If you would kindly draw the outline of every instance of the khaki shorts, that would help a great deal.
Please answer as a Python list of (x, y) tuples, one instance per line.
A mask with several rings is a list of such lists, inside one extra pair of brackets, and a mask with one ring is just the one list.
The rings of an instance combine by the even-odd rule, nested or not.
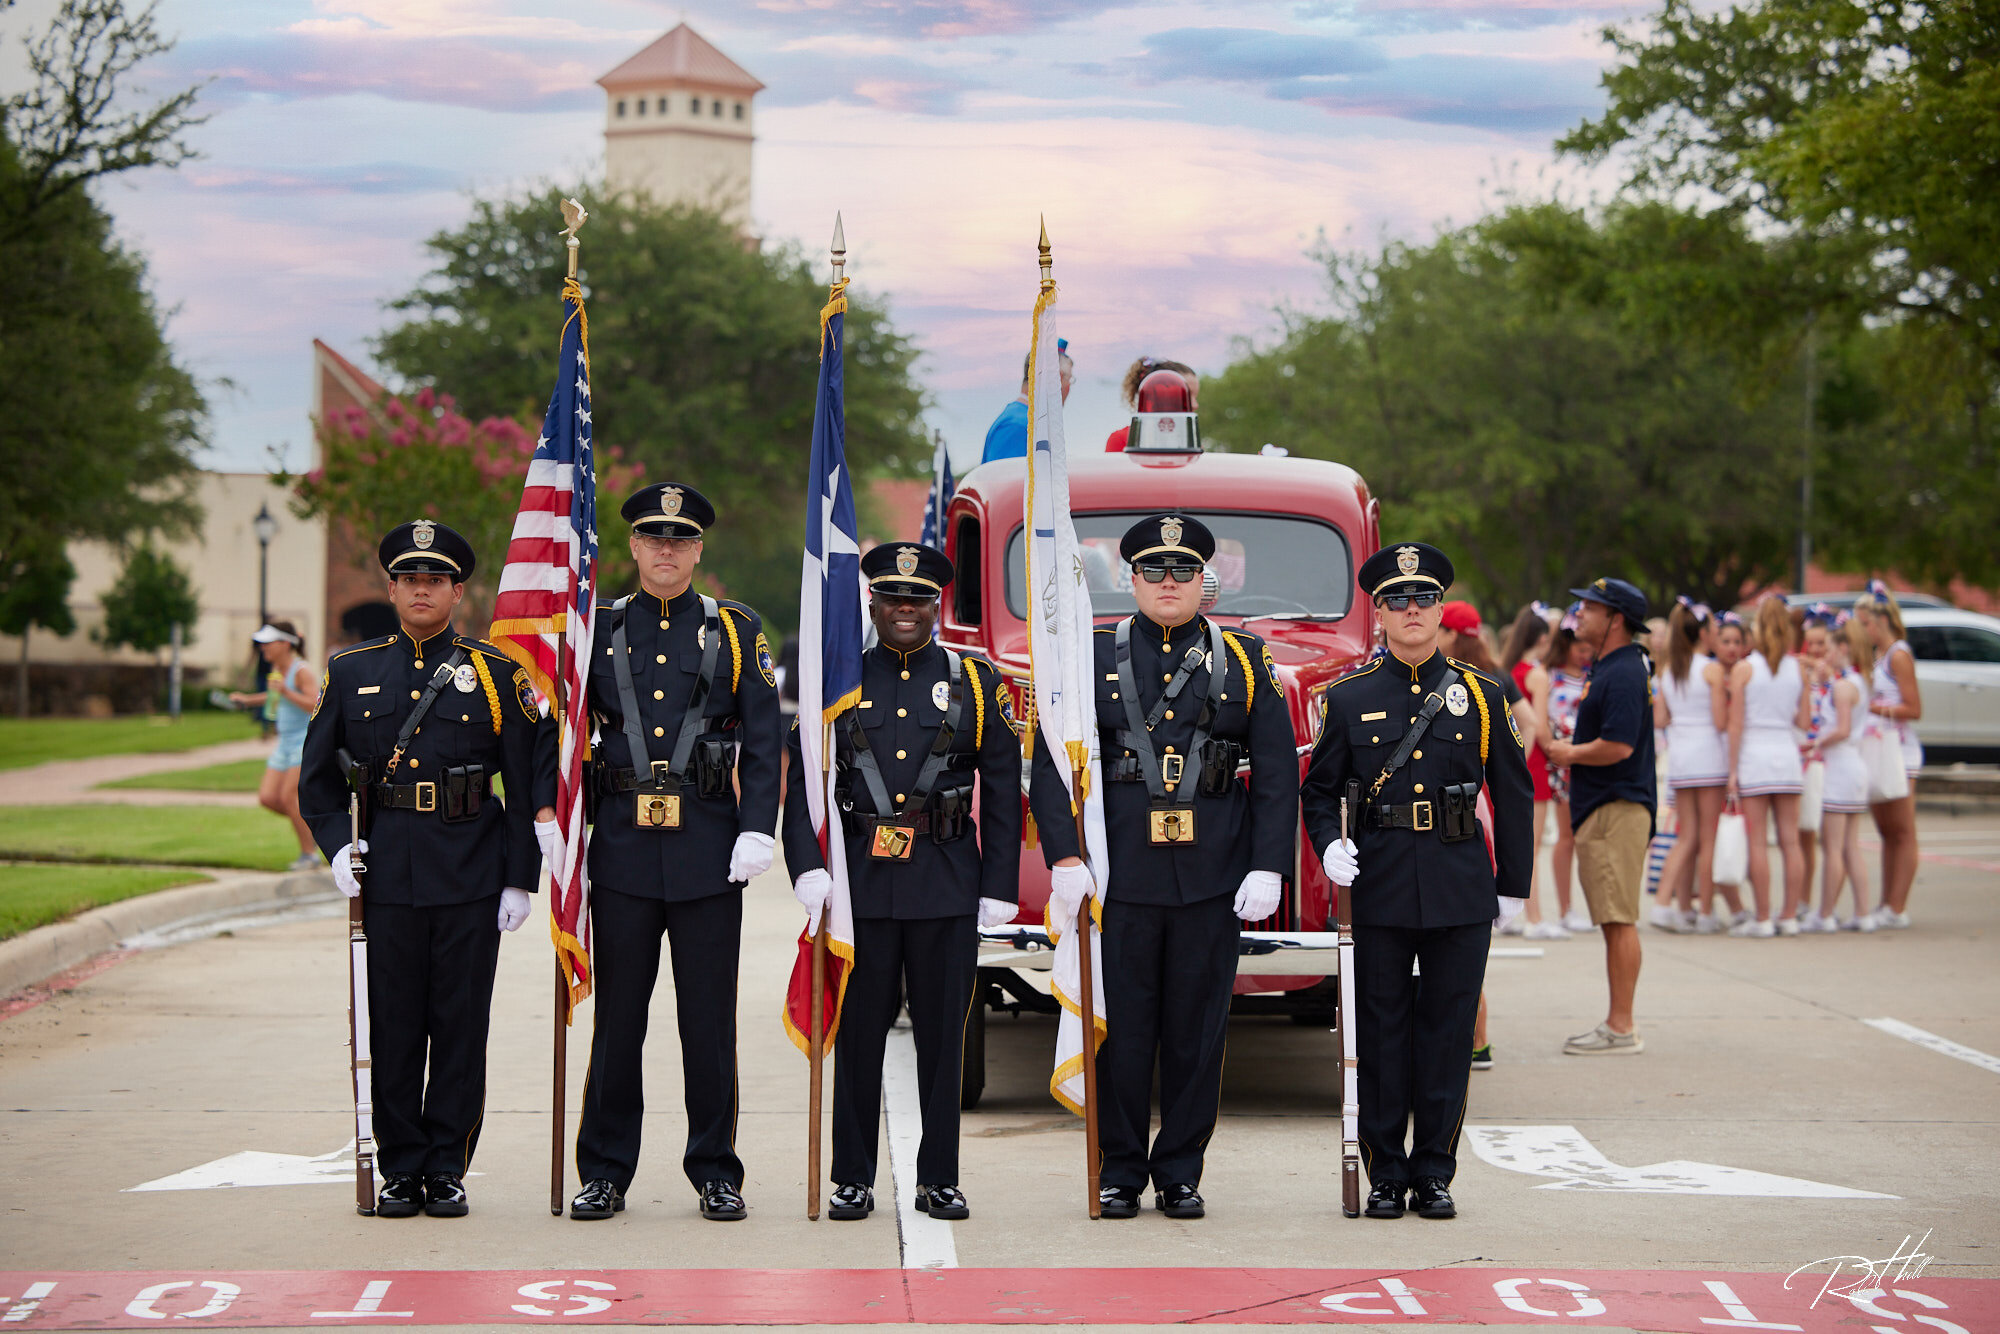
[(1579, 881), (1593, 924), (1636, 924), (1650, 838), (1651, 815), (1641, 803), (1615, 800), (1595, 809), (1574, 834)]

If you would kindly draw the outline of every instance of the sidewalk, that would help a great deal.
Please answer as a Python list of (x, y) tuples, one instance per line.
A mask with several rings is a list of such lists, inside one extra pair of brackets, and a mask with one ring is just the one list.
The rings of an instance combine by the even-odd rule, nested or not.
[(255, 793), (125, 789), (98, 790), (98, 784), (144, 774), (165, 773), (266, 757), (272, 742), (254, 738), (175, 753), (114, 755), (74, 761), (60, 761), (0, 772), (0, 805), (64, 805), (86, 803), (147, 805), (198, 805), (256, 807)]

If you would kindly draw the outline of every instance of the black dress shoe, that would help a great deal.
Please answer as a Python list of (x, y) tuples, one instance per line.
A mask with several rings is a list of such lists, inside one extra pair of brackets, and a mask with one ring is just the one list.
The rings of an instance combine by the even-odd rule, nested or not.
[(624, 1196), (609, 1179), (598, 1178), (588, 1181), (570, 1204), (570, 1218), (580, 1220), (607, 1220), (625, 1208)]
[(1100, 1217), (1106, 1219), (1130, 1219), (1137, 1217), (1140, 1206), (1140, 1189), (1135, 1187), (1103, 1185), (1099, 1192)]
[(469, 1212), (468, 1198), (460, 1176), (448, 1173), (433, 1173), (426, 1180), (425, 1187), (427, 1198), (425, 1213), (433, 1217), (462, 1217)]
[(736, 1186), (724, 1180), (712, 1180), (704, 1184), (700, 1198), (700, 1212), (703, 1217), (712, 1221), (740, 1221), (747, 1216), (747, 1206)]
[(1376, 1183), (1371, 1190), (1364, 1212), (1367, 1217), (1391, 1219), (1400, 1218), (1405, 1214), (1404, 1194), (1407, 1188), (1403, 1182), (1390, 1180)]
[(1203, 1198), (1194, 1185), (1182, 1183), (1165, 1186), (1157, 1190), (1155, 1199), (1156, 1207), (1172, 1219), (1198, 1219), (1205, 1216), (1205, 1206)]
[(855, 1221), (864, 1219), (872, 1212), (874, 1205), (871, 1188), (857, 1183), (837, 1184), (829, 1203), (829, 1219), (836, 1221)]
[(940, 1220), (961, 1220), (969, 1217), (969, 1206), (965, 1196), (957, 1187), (948, 1185), (932, 1186), (920, 1185), (917, 1189), (915, 1203), (918, 1210)]
[(376, 1206), (377, 1217), (398, 1218), (412, 1217), (422, 1211), (425, 1199), (423, 1183), (416, 1174), (395, 1174), (387, 1177), (379, 1193)]
[(1411, 1193), (1410, 1206), (1422, 1217), (1428, 1219), (1447, 1219), (1456, 1217), (1456, 1210), (1446, 1182), (1438, 1177), (1418, 1178)]

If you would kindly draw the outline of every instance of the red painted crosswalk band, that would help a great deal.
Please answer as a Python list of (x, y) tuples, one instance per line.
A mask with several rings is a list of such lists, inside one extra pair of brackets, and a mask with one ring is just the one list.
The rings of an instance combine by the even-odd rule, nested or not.
[(1050, 1324), (1256, 1324), (1610, 1327), (1688, 1334), (1757, 1329), (1812, 1334), (1979, 1334), (2000, 1329), (2000, 1280), (1927, 1276), (1874, 1283), (1858, 1272), (1829, 1275), (1824, 1265), (1790, 1276), (1761, 1273), (1464, 1268), (1414, 1271), (1216, 1268), (1130, 1269), (430, 1271), (0, 1271), (0, 1326), (27, 1330), (239, 1327), (502, 1324), (759, 1325)]

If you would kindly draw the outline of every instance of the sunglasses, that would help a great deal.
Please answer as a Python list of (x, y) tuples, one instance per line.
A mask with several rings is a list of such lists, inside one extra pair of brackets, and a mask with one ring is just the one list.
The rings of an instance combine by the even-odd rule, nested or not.
[(1442, 594), (1437, 592), (1425, 592), (1412, 594), (1387, 595), (1379, 599), (1380, 604), (1390, 611), (1403, 612), (1413, 605), (1422, 609), (1426, 609), (1437, 606), (1442, 600)]
[(1169, 576), (1177, 583), (1192, 582), (1200, 573), (1199, 567), (1179, 566), (1168, 567), (1158, 566), (1136, 567), (1138, 575), (1150, 584), (1159, 584)]

